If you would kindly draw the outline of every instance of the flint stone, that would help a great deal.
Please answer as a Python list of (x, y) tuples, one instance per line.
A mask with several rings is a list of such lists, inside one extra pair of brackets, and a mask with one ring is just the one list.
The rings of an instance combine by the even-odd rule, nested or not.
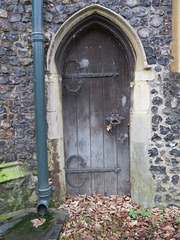
[(149, 45), (149, 40), (147, 39), (142, 39), (141, 41), (144, 47), (148, 47)]
[(157, 16), (153, 16), (151, 20), (151, 25), (156, 28), (159, 28), (157, 27), (161, 26), (162, 22), (161, 23), (161, 18)]
[(6, 10), (2, 9), (0, 9), (0, 18), (7, 18), (8, 14), (8, 12)]
[(152, 37), (150, 40), (151, 45), (154, 46), (163, 46), (165, 42), (164, 38), (160, 37)]
[(176, 157), (180, 157), (180, 150), (176, 149), (174, 149), (169, 152), (171, 155), (172, 155)]
[(156, 125), (152, 125), (152, 129), (153, 131), (157, 131), (158, 130), (158, 126)]
[(10, 23), (6, 20), (5, 19), (1, 19), (0, 24), (0, 31), (7, 32), (11, 31), (11, 27)]
[(162, 195), (156, 194), (155, 198), (154, 199), (155, 204), (157, 202), (162, 202)]
[(28, 85), (30, 81), (31, 80), (27, 77), (25, 76), (21, 78), (21, 81), (22, 85)]
[(165, 201), (168, 202), (172, 200), (172, 199), (171, 195), (167, 194), (165, 196)]
[(52, 22), (53, 16), (51, 13), (47, 12), (44, 14), (44, 20), (47, 22)]
[(152, 0), (152, 6), (158, 7), (160, 4), (160, 0)]
[(23, 107), (20, 107), (20, 113), (27, 113), (28, 112), (27, 108)]
[(167, 183), (170, 179), (170, 178), (167, 174), (162, 181), (164, 182), (162, 183)]
[(21, 32), (25, 31), (27, 26), (25, 23), (21, 22), (15, 22), (17, 23), (13, 23), (12, 26), (13, 30), (15, 30)]
[(15, 132), (15, 137), (19, 139), (25, 138), (24, 137), (24, 130), (20, 129), (17, 129)]
[(173, 134), (168, 134), (165, 138), (164, 137), (165, 141), (173, 141), (175, 138)]
[(159, 157), (157, 157), (155, 161), (156, 164), (160, 164), (158, 163), (163, 162), (163, 160)]
[(140, 38), (148, 38), (150, 35), (150, 29), (148, 28), (140, 28), (137, 32)]
[(173, 125), (177, 123), (177, 118), (173, 116), (168, 116), (170, 117), (166, 118), (165, 124), (166, 123), (170, 125)]
[(120, 7), (116, 6), (112, 6), (111, 9), (112, 10), (117, 13), (119, 14), (121, 10)]
[(179, 164), (179, 161), (177, 159), (173, 158), (171, 160), (173, 165)]
[(154, 142), (156, 142), (161, 140), (162, 139), (158, 134), (154, 133), (153, 137), (150, 139)]
[(130, 19), (132, 16), (132, 10), (128, 7), (124, 7), (121, 12), (121, 15), (127, 19)]
[(28, 145), (26, 149), (28, 153), (31, 153), (35, 152), (35, 145), (31, 144), (32, 145)]
[(156, 63), (156, 59), (153, 57), (148, 57), (147, 60), (149, 65), (157, 64)]
[(5, 162), (12, 162), (17, 160), (17, 154), (15, 153), (9, 153), (5, 155), (4, 156), (3, 158)]
[(16, 85), (20, 83), (20, 79), (18, 78), (16, 78), (18, 77), (14, 75), (10, 75), (9, 78), (8, 84), (9, 83), (11, 85)]
[(160, 97), (157, 96), (153, 98), (152, 101), (153, 104), (156, 105), (160, 106), (163, 102), (163, 99)]
[(152, 106), (151, 109), (152, 113), (155, 114), (157, 113), (158, 109), (158, 107), (156, 106)]
[(8, 49), (6, 52), (6, 55), (9, 56), (14, 56), (15, 54), (15, 53), (12, 49)]
[(33, 106), (34, 105), (34, 101), (33, 100), (31, 101), (25, 101), (23, 102), (23, 106), (26, 107)]
[[(7, 114), (1, 114), (0, 119), (3, 120), (7, 119)], [(0, 100), (2, 100), (3, 102), (2, 96), (4, 95), (0, 95)], [(6, 100), (7, 98), (7, 97), (6, 95), (6, 99), (3, 100)]]
[(154, 173), (162, 174), (166, 174), (166, 167), (164, 166), (157, 166), (151, 165), (150, 167), (150, 171)]
[(16, 66), (21, 66), (20, 60), (16, 57), (12, 58), (11, 59), (9, 62), (11, 65)]
[(16, 91), (26, 91), (28, 89), (27, 86), (17, 86), (16, 89)]
[(152, 118), (152, 123), (156, 124), (160, 124), (158, 123), (162, 122), (163, 119), (162, 118), (160, 115), (154, 115)]
[[(172, 108), (166, 107), (162, 109), (162, 112), (167, 115), (170, 115), (172, 113), (171, 109)], [(166, 105), (167, 105), (167, 104), (166, 103)]]
[(10, 73), (11, 72), (11, 68), (7, 65), (2, 65), (1, 68), (1, 72), (4, 73)]
[(30, 76), (34, 75), (33, 74), (33, 67), (26, 67), (26, 73)]
[(158, 92), (154, 87), (151, 91), (151, 94), (157, 94)]
[(158, 155), (158, 151), (157, 148), (153, 148), (148, 151), (150, 157), (154, 157)]
[(152, 56), (153, 54), (153, 49), (150, 47), (146, 47), (148, 48), (145, 48), (146, 55), (148, 56)]
[(135, 18), (131, 18), (133, 19), (130, 19), (130, 22), (131, 26), (136, 27), (140, 25), (139, 19)]
[(144, 27), (148, 27), (148, 18), (146, 17), (142, 17), (140, 21), (140, 24)]
[(76, 4), (71, 4), (73, 5), (69, 5), (65, 7), (64, 11), (69, 15), (73, 14), (74, 13), (79, 10), (79, 6)]
[(169, 172), (172, 173), (179, 173), (180, 171), (180, 167), (173, 167), (175, 168), (171, 168)]
[(18, 11), (20, 14), (24, 13), (24, 9), (22, 5), (20, 3), (18, 6)]
[(165, 47), (161, 48), (161, 54), (165, 56), (167, 56), (171, 54), (171, 51), (169, 47)]
[(171, 193), (176, 191), (178, 190), (173, 187), (170, 187), (169, 190)]
[(17, 55), (17, 56), (22, 57), (28, 57), (28, 55), (29, 55), (27, 50), (21, 49), (19, 49)]
[(179, 133), (180, 131), (180, 127), (178, 126), (172, 126), (171, 128), (171, 132), (174, 133)]
[(18, 67), (14, 69), (14, 71), (15, 75), (19, 77), (20, 76), (24, 76), (26, 74), (25, 71), (24, 67)]
[(6, 54), (6, 49), (4, 47), (0, 46), (0, 54), (1, 56)]
[(19, 22), (21, 19), (21, 15), (19, 14), (11, 14), (13, 15), (9, 15), (8, 20), (9, 18), (9, 22)]
[(156, 191), (159, 192), (165, 192), (167, 190), (163, 187), (162, 186), (159, 182), (156, 187)]
[(0, 84), (7, 84), (8, 82), (8, 78), (4, 76), (0, 76)]
[(137, 0), (126, 0), (126, 5), (130, 7), (134, 7), (138, 5), (139, 3), (139, 1)]
[(170, 128), (169, 127), (165, 127), (161, 125), (160, 126), (160, 133), (164, 135), (166, 135), (170, 130)]
[(178, 184), (179, 180), (179, 175), (174, 175), (173, 177), (172, 175), (172, 180), (171, 181), (174, 185)]
[(28, 123), (26, 122), (15, 122), (15, 120), (12, 124), (12, 128), (15, 129), (27, 129), (28, 127)]
[(22, 18), (22, 22), (30, 22), (31, 21), (31, 17), (30, 13), (25, 13)]
[(35, 134), (33, 130), (32, 131), (31, 129), (27, 131), (26, 134), (27, 138), (33, 138)]
[(156, 66), (155, 69), (156, 72), (161, 72), (162, 70), (163, 69), (159, 66)]
[(172, 1), (171, 3), (171, 0), (161, 0), (161, 4), (164, 5), (171, 5)]
[(58, 13), (60, 13), (64, 11), (64, 9), (62, 5), (58, 5), (57, 7), (56, 5), (56, 11), (57, 9)]
[(149, 6), (151, 5), (151, 0), (140, 0), (140, 5)]
[(133, 8), (133, 13), (134, 13), (136, 17), (143, 17), (147, 15), (148, 13), (147, 9), (143, 7), (137, 7)]
[(25, 10), (27, 13), (31, 13), (32, 11), (32, 6), (31, 5), (27, 5), (25, 6)]

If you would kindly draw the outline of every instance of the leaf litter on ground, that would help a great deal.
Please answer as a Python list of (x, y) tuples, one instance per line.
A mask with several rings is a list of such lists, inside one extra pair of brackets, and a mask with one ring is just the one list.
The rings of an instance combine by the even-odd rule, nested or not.
[(67, 195), (66, 203), (57, 208), (60, 210), (67, 209), (69, 213), (61, 234), (60, 235), (59, 240), (69, 239), (70, 240), (77, 240), (110, 239), (114, 240), (119, 239), (157, 239), (155, 240), (169, 239), (173, 240), (180, 239), (180, 222), (179, 224), (180, 209), (173, 206), (162, 210), (157, 208), (149, 209), (141, 209), (140, 205), (132, 204), (130, 195), (117, 196), (112, 194), (110, 197), (102, 196), (95, 191), (91, 196), (87, 195), (80, 195), (72, 197), (73, 196)]

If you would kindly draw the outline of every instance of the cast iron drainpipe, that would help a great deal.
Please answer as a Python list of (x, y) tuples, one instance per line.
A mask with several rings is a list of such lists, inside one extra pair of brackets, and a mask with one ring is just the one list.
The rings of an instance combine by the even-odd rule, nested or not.
[(50, 195), (53, 189), (53, 188), (49, 186), (48, 181), (48, 171), (47, 150), (46, 115), (45, 89), (44, 58), (44, 45), (43, 22), (43, 0), (32, 0), (32, 22), (33, 28), (32, 32), (33, 52), (34, 77), (35, 95), (35, 108), (36, 130), (36, 149), (37, 157), (38, 179), (38, 190), (39, 202), (37, 206), (37, 210), (40, 215), (45, 215), (48, 211), (49, 201)]

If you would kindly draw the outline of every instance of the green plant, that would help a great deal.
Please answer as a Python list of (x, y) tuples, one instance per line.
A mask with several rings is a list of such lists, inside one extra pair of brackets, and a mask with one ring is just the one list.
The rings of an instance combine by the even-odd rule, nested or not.
[(177, 223), (180, 223), (180, 217), (177, 217), (176, 220)]
[(129, 216), (130, 216), (135, 219), (136, 219), (136, 215), (137, 211), (135, 211), (132, 209), (130, 209)]
[(148, 217), (152, 218), (154, 216), (152, 216), (150, 211), (148, 209), (147, 211), (143, 209), (143, 210), (134, 211), (133, 209), (130, 209), (129, 215), (133, 218), (136, 219), (137, 215), (136, 217), (136, 214), (139, 214), (143, 216), (144, 217)]
[(144, 217), (147, 217), (145, 216), (152, 218), (151, 212), (148, 210), (147, 211), (143, 209), (143, 210), (138, 211), (136, 212), (140, 214)]

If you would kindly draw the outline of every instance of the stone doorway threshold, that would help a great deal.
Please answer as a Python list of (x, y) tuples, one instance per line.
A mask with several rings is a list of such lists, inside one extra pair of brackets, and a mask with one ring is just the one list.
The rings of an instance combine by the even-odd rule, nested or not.
[(1, 221), (0, 222), (0, 240), (53, 240), (57, 240), (58, 237), (67, 216), (68, 212), (67, 210), (60, 210), (62, 211), (53, 210), (49, 209), (49, 213), (42, 218), (46, 219), (45, 223), (37, 228), (34, 227), (30, 220), (38, 218), (39, 219), (43, 217), (38, 214), (37, 214), (35, 209), (32, 209), (28, 212), (19, 211), (10, 215), (6, 215), (8, 216), (3, 220), (2, 221), (2, 216), (0, 216)]

